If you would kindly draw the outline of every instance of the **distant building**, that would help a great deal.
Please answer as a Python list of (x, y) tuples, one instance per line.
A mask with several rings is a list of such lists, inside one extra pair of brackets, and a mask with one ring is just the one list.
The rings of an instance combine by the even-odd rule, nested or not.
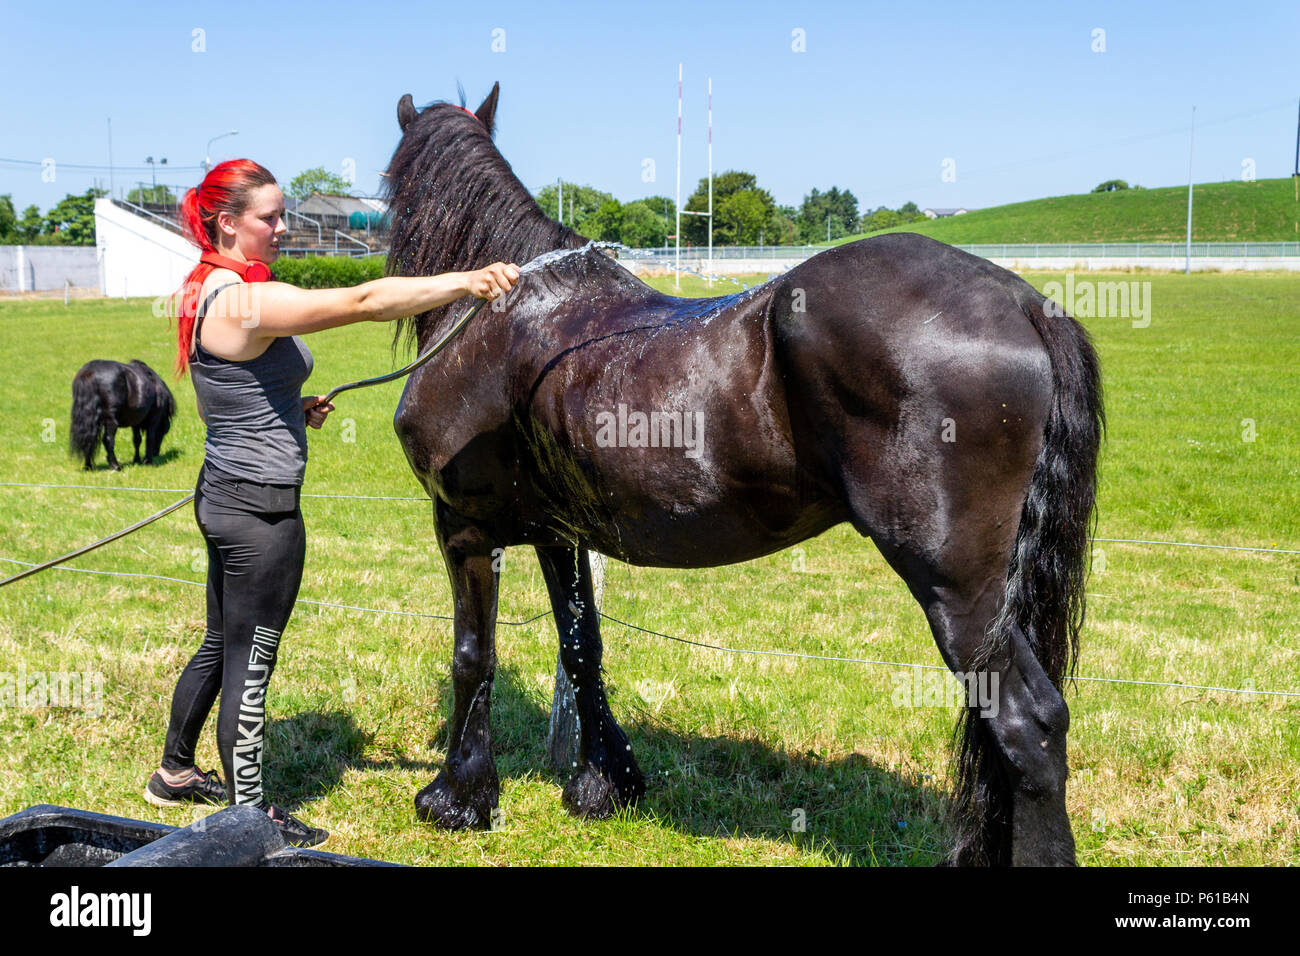
[(931, 219), (945, 218), (951, 216), (964, 214), (969, 211), (964, 208), (926, 208), (921, 211), (925, 216)]
[(374, 225), (387, 210), (386, 204), (381, 200), (368, 197), (334, 196), (316, 193), (297, 202), (293, 211), (321, 222), (326, 228), (349, 229), (364, 229), (367, 221)]

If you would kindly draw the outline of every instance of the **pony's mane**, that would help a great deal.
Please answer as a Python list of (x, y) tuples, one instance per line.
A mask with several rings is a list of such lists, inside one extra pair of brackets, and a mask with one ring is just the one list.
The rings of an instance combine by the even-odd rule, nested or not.
[[(485, 123), (462, 108), (439, 100), (427, 106), (409, 122), (386, 170), (383, 193), (388, 202), (391, 219), (391, 244), (386, 271), (391, 275), (432, 275), (450, 271), (469, 271), (500, 261), (522, 264), (549, 250), (582, 247), (588, 239), (547, 217), (492, 142), (492, 115)], [(417, 344), (447, 316), (451, 306), (445, 306), (396, 322), (393, 346)]]

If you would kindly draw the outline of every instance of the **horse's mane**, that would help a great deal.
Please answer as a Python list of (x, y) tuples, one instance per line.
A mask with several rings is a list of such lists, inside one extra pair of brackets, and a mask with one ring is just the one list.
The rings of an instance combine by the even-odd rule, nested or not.
[[(429, 105), (410, 120), (388, 166), (383, 190), (391, 215), (391, 244), (386, 271), (391, 275), (431, 275), (449, 271), (469, 271), (500, 261), (522, 264), (549, 250), (582, 247), (586, 238), (547, 217), (492, 142), (495, 101), (493, 95), (475, 115), (442, 100)], [(396, 322), (393, 345), (418, 343), (448, 315), (448, 305)]]
[(579, 248), (564, 248), (543, 253), (523, 264), (520, 270), (520, 283), (544, 289), (547, 294), (565, 298), (576, 296), (591, 297), (604, 294), (628, 298), (640, 298), (646, 296), (658, 296), (657, 292), (600, 251), (602, 245), (593, 241)]

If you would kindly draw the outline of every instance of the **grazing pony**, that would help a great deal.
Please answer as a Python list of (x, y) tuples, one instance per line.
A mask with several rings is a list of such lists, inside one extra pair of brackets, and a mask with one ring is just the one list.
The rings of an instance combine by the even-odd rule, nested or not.
[(114, 448), (116, 431), (119, 427), (131, 426), (134, 448), (133, 464), (140, 462), (141, 432), (146, 434), (145, 463), (150, 465), (159, 453), (163, 437), (167, 434), (176, 408), (172, 394), (163, 379), (141, 360), (133, 360), (129, 365), (109, 360), (92, 360), (84, 365), (74, 377), (69, 454), (84, 459), (84, 470), (92, 470), (96, 445), (102, 440), (112, 470), (121, 470)]
[[(440, 356), (409, 376), (394, 422), (411, 467), (429, 494), (454, 601), (453, 704), (445, 769), (414, 798), (418, 817), (448, 828), (487, 827), (500, 790), (489, 736), (500, 553), (510, 545), (534, 546), (543, 571), (580, 722), (579, 758), (563, 800), (576, 816), (603, 817), (643, 796), (646, 784), (602, 688), (600, 630), (586, 548), (638, 565), (694, 569), (750, 560), (794, 545), (844, 521), (872, 541), (921, 606), (944, 661), (971, 686), (994, 690), (993, 707), (969, 699), (958, 731), (955, 863), (968, 864), (1073, 864), (1076, 854), (1065, 801), (1068, 710), (1061, 691), (1077, 652), (1103, 414), (1098, 359), (1083, 328), (1021, 278), (985, 260), (916, 234), (887, 235), (830, 248), (755, 289), (715, 298), (683, 299), (658, 293), (542, 211), (492, 143), (498, 86), (475, 112), (440, 101), (417, 111), (408, 93), (397, 104), (402, 136), (385, 175), (392, 224), (389, 272), (414, 276), (477, 268), (498, 260), (528, 263), (513, 292), (482, 312)], [(416, 315), (396, 331), (425, 348), (466, 309), (457, 303)]]

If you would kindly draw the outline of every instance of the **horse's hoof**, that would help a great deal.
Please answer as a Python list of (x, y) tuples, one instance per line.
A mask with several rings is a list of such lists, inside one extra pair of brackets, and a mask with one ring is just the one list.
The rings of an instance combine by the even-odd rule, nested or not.
[(420, 820), (448, 830), (487, 829), (490, 825), (490, 808), (485, 812), (481, 812), (473, 806), (457, 800), (446, 780), (445, 774), (440, 774), (437, 778), (418, 793), (415, 798), (416, 815)]
[(645, 793), (644, 783), (639, 777), (632, 777), (618, 784), (599, 773), (592, 765), (588, 764), (569, 780), (563, 791), (563, 803), (571, 814), (582, 819), (605, 819), (613, 815), (620, 808), (635, 804)]
[(612, 783), (588, 765), (572, 777), (564, 787), (562, 800), (565, 806), (572, 815), (585, 819), (604, 819), (612, 815), (617, 809), (614, 799), (614, 788)]

